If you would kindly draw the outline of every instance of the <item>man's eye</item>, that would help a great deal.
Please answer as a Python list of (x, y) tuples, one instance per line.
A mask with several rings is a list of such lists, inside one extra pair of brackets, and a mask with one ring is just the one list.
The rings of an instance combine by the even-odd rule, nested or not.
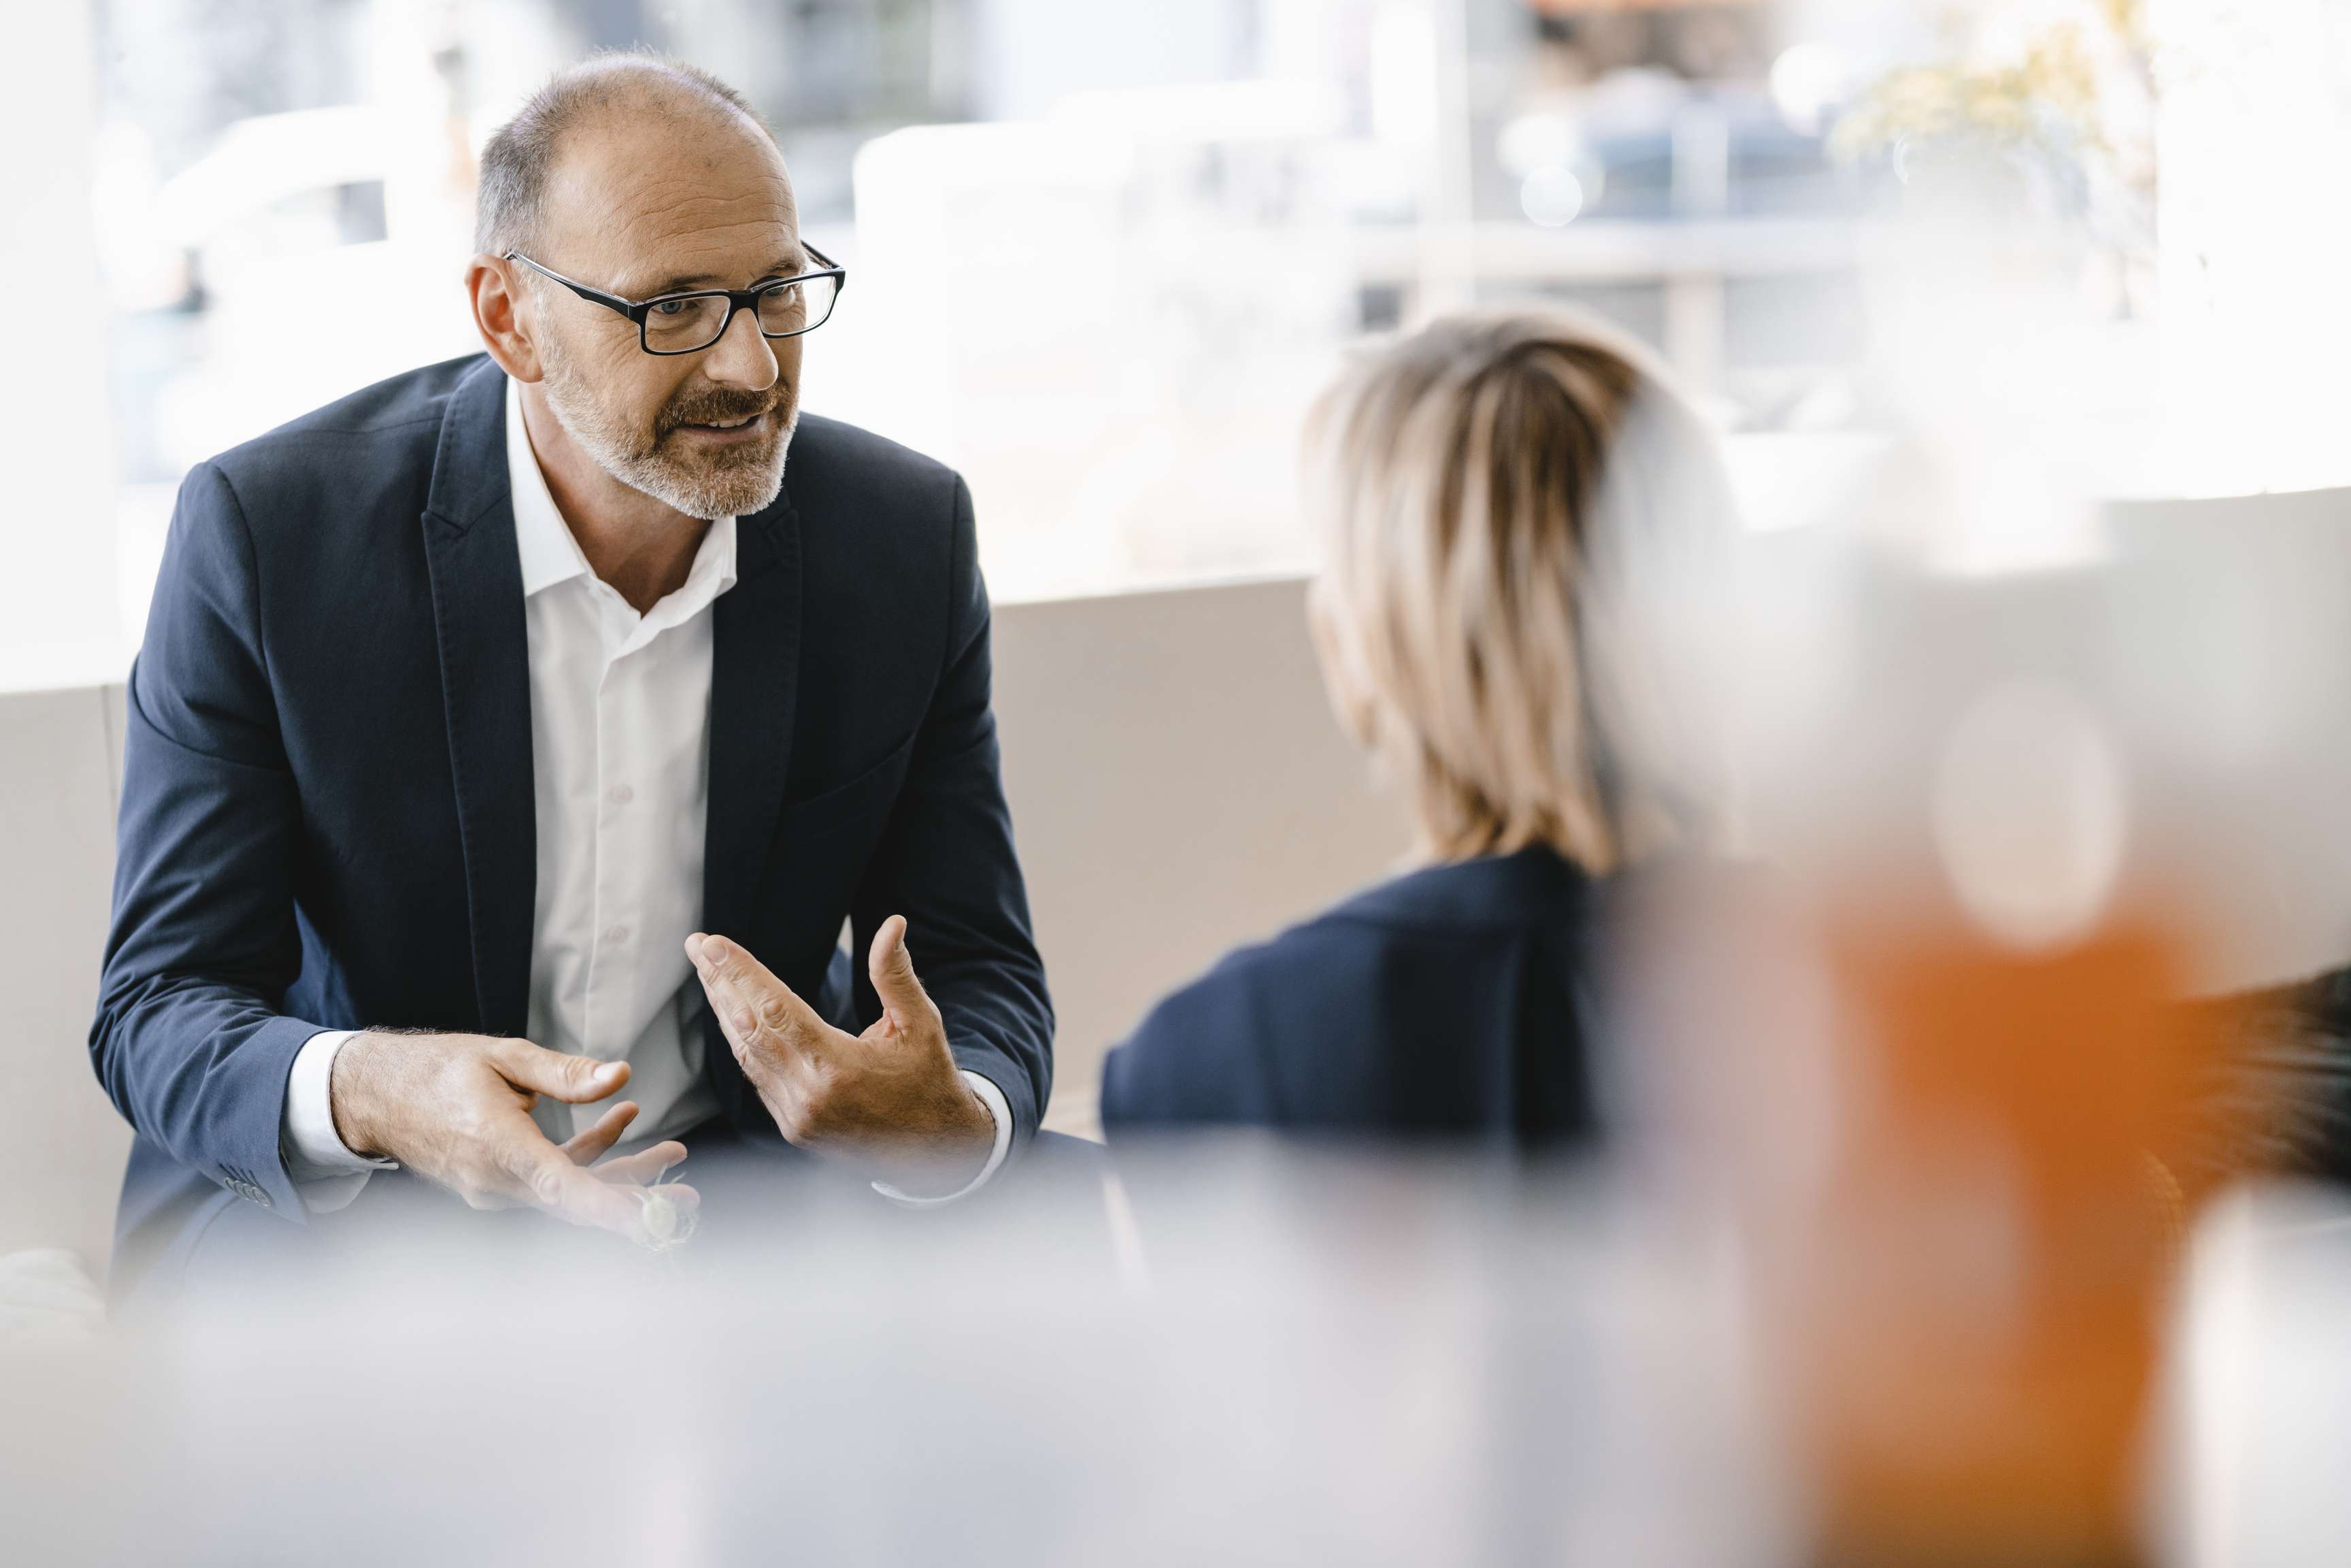
[(674, 316), (689, 308), (692, 302), (681, 299), (670, 299), (657, 302), (653, 308), (658, 313), (670, 316)]

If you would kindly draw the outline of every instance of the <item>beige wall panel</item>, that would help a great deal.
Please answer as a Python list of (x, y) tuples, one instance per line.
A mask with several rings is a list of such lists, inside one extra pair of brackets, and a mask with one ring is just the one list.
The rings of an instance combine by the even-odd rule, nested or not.
[(1094, 1132), (1100, 1058), (1163, 992), (1194, 976), (1232, 945), (1264, 936), (1389, 871), (1406, 842), (1400, 808), (1374, 790), (1365, 763), (1330, 716), (1305, 624), (1303, 582), (1285, 580), (999, 607), (995, 620), (996, 702), (1019, 842), (1059, 1018), (1056, 1087), (1046, 1124), (1068, 1132)]
[(8, 1134), (0, 1140), (0, 1252), (39, 1247), (72, 1247), (95, 1275), (102, 1275), (129, 1134), (92, 1074), (86, 1046), (108, 916), (116, 777), (100, 689), (0, 694), (0, 1080), (11, 1105)]

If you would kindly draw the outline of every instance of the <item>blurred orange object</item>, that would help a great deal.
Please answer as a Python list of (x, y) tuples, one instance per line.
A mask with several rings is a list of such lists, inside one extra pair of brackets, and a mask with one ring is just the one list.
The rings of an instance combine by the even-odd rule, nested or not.
[(2135, 1563), (2143, 1557), (2135, 1514), (2140, 1431), (2149, 1398), (2164, 1296), (2188, 1216), (2219, 1177), (2213, 1095), (2228, 1039), (2222, 1014), (2172, 1006), (2181, 988), (2178, 948), (2155, 931), (2114, 928), (2060, 952), (2019, 955), (1963, 929), (1901, 934), (1860, 923), (1829, 933), (1826, 956), (1849, 1047), (1828, 1184), (1799, 1254), (1799, 1406), (1813, 1433), (1823, 1494), (1823, 1561), (1837, 1563)]

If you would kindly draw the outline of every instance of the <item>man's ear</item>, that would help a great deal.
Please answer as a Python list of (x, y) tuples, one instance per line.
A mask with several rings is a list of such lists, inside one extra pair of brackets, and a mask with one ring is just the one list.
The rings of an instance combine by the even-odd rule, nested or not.
[(526, 383), (541, 381), (544, 370), (529, 332), (520, 283), (509, 262), (484, 254), (475, 256), (466, 271), (466, 282), (475, 323), (487, 351), (510, 378)]

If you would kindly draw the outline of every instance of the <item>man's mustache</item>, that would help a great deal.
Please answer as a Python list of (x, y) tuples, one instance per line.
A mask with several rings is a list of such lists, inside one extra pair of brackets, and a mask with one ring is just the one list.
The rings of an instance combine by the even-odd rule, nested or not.
[(687, 424), (727, 424), (776, 411), (785, 405), (790, 395), (789, 384), (780, 380), (762, 393), (713, 389), (683, 398), (665, 408), (656, 423), (656, 437), (663, 437)]

